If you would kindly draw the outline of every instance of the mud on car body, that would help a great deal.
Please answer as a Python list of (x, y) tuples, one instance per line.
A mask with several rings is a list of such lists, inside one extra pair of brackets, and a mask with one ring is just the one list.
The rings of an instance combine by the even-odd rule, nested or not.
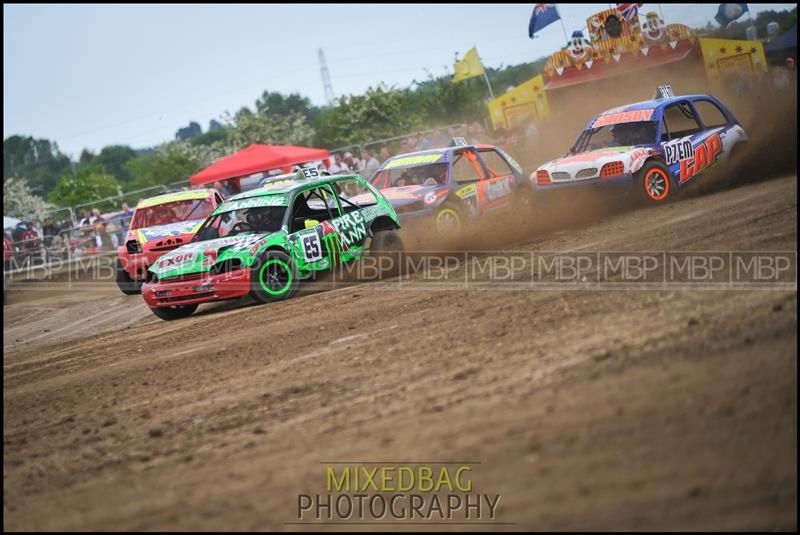
[(461, 138), (456, 138), (453, 146), (398, 155), (386, 160), (369, 181), (390, 201), (404, 225), (414, 223), (432, 224), (437, 233), (446, 234), (460, 230), (468, 221), (498, 209), (530, 205), (532, 190), (518, 163), (500, 148), (489, 145), (467, 145)]
[(402, 243), (393, 231), (400, 228), (397, 216), (389, 202), (374, 188), (358, 175), (321, 176), (315, 169), (301, 169), (292, 180), (283, 180), (231, 197), (223, 202), (202, 224), (192, 242), (163, 256), (149, 268), (150, 277), (142, 288), (143, 297), (156, 316), (165, 319), (174, 319), (190, 315), (200, 303), (224, 300), (250, 295), (262, 303), (287, 299), (296, 293), (298, 281), (309, 278), (316, 272), (328, 270), (337, 264), (358, 260), (367, 250), (401, 250)]
[(120, 289), (127, 294), (139, 293), (142, 283), (147, 279), (147, 269), (162, 255), (190, 241), (202, 223), (222, 201), (221, 195), (214, 189), (199, 189), (165, 194), (141, 200), (133, 212), (124, 244), (118, 248), (118, 258), (116, 270), (116, 281)]
[(726, 164), (737, 146), (748, 139), (746, 133), (732, 114), (721, 102), (711, 95), (693, 95), (673, 96), (670, 86), (660, 86), (654, 99), (608, 110), (593, 117), (567, 155), (540, 166), (530, 177), (539, 198), (558, 192), (585, 190), (623, 195), (632, 193), (647, 203), (655, 204), (665, 202), (718, 163)]

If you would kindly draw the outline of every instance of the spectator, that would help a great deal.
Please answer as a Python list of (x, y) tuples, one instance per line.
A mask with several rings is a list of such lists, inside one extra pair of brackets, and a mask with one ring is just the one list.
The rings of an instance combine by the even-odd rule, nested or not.
[(344, 165), (341, 155), (335, 153), (334, 157), (334, 161), (330, 166), (329, 170), (331, 174), (336, 174), (344, 172), (348, 170)]
[(53, 238), (57, 237), (59, 233), (58, 225), (57, 227), (50, 216), (45, 218), (42, 228), (44, 239), (44, 243), (46, 247), (50, 248), (53, 244)]
[(99, 208), (93, 208), (92, 213), (93, 219), (92, 223), (95, 233), (95, 242), (98, 248), (105, 248), (106, 244), (110, 249), (111, 242), (106, 230), (106, 222), (100, 212)]
[(346, 152), (343, 159), (343, 163), (345, 168), (344, 170), (348, 172), (356, 172), (360, 170), (359, 167), (358, 162), (353, 156), (351, 152)]
[(94, 228), (93, 224), (95, 219), (94, 217), (88, 209), (84, 209), (82, 218), (79, 222), (79, 226), (85, 238), (89, 238), (94, 236)]
[(33, 224), (30, 222), (25, 222), (26, 227), (25, 231), (21, 234), (22, 244), (22, 248), (27, 252), (32, 252), (38, 247), (39, 235), (33, 227)]
[(432, 143), (427, 137), (423, 135), (421, 140), (419, 143), (419, 149), (422, 150), (427, 150), (431, 148), (432, 148)]
[(227, 181), (223, 186), (223, 182), (217, 181), (213, 183), (213, 187), (222, 195), (223, 199), (231, 195), (231, 191), (229, 187)]
[(22, 242), (22, 236), (27, 229), (27, 225), (24, 221), (20, 221), (12, 231), (12, 235), (13, 241), (18, 242)]
[(379, 168), (380, 164), (374, 157), (370, 151), (365, 148), (362, 153), (364, 160), (363, 169), (365, 178), (370, 179)]
[(786, 65), (786, 69), (788, 70), (790, 74), (795, 74), (796, 72), (796, 63), (794, 58), (790, 56), (788, 57), (787, 57), (785, 61)]
[(13, 239), (10, 233), (4, 230), (4, 272), (13, 269), (14, 265), (14, 257), (15, 249), (13, 243)]
[(388, 160), (391, 156), (390, 151), (389, 153), (388, 147), (385, 146), (380, 149), (380, 162), (382, 163)]
[(127, 202), (122, 202), (122, 210), (118, 216), (120, 231), (118, 235), (118, 243), (123, 243), (127, 235), (128, 231), (133, 215), (133, 210), (131, 210)]

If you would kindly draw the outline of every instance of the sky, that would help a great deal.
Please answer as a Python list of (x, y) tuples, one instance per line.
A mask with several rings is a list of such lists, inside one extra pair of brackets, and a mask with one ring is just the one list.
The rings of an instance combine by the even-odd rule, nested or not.
[[(585, 19), (610, 4), (559, 4), (564, 28), (557, 22), (543, 29), (533, 41), (526, 35), (533, 4), (348, 5), (4, 5), (3, 29), (4, 138), (16, 134), (56, 140), (61, 150), (75, 159), (85, 147), (95, 152), (107, 145), (124, 144), (139, 149), (172, 140), (177, 129), (197, 120), (206, 132), (209, 121), (245, 106), (252, 107), (263, 91), (298, 92), (318, 105), (326, 104), (317, 50), (324, 50), (335, 96), (357, 94), (382, 81), (390, 86), (407, 87), (415, 80), (452, 73), (454, 57), (476, 46), (485, 67), (497, 67), (531, 61), (552, 53), (565, 44), (564, 33), (585, 28)], [(701, 27), (714, 18), (718, 4), (660, 4), (666, 22)], [(765, 9), (790, 9), (797, 4), (749, 4), (753, 16)], [(659, 10), (659, 4), (644, 4), (639, 14)], [(496, 95), (508, 88), (494, 88)]]

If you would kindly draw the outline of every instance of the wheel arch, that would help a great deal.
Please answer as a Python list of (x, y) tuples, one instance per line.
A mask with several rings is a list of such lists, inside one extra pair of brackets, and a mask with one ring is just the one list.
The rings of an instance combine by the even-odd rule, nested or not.
[(374, 219), (370, 224), (369, 229), (372, 236), (379, 232), (393, 230), (398, 230), (401, 226), (390, 217), (386, 215), (381, 215)]

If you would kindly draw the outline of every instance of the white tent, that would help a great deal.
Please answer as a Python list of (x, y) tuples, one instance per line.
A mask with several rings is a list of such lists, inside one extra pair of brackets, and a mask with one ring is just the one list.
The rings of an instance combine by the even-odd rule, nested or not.
[(3, 226), (4, 229), (12, 228), (16, 227), (16, 226), (21, 220), (16, 218), (5, 216), (3, 216), (4, 221)]

